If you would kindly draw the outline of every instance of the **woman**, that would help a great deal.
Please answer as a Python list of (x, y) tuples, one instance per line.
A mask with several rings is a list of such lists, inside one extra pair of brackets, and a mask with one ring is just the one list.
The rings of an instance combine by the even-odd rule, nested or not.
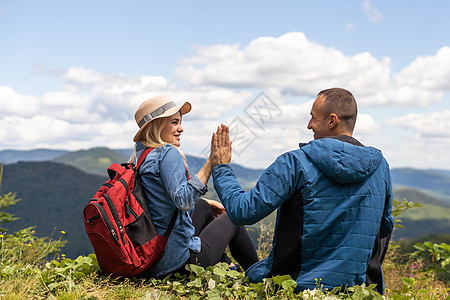
[[(204, 200), (197, 200), (207, 192), (206, 185), (211, 174), (212, 166), (210, 157), (205, 163), (198, 173), (189, 178), (186, 167), (185, 156), (179, 148), (181, 135), (183, 131), (181, 124), (182, 116), (191, 110), (191, 105), (188, 101), (178, 106), (166, 96), (162, 95), (144, 101), (135, 112), (136, 122), (140, 128), (134, 138), (136, 145), (136, 158), (148, 147), (155, 148), (147, 156), (139, 170), (153, 220), (160, 235), (164, 233), (176, 209), (180, 211), (161, 260), (148, 272), (148, 276), (164, 276), (171, 273), (184, 273), (186, 264), (197, 264), (204, 267), (213, 265), (223, 259), (225, 248), (229, 245), (231, 254), (245, 270), (257, 261), (257, 254), (244, 226), (233, 226), (219, 201), (206, 200), (209, 205), (205, 205)], [(210, 218), (213, 213), (218, 218)]]

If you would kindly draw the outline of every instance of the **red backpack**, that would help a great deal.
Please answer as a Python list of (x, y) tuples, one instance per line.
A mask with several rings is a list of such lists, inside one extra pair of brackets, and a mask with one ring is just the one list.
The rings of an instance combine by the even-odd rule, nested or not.
[(158, 234), (151, 217), (138, 169), (152, 148), (147, 148), (142, 154), (137, 162), (136, 167), (131, 163), (121, 165), (114, 163), (108, 169), (109, 180), (103, 185), (85, 207), (83, 212), (85, 228), (95, 252), (100, 267), (104, 273), (115, 277), (120, 276), (127, 277), (138, 276), (152, 268), (162, 257), (169, 236), (172, 230), (178, 215), (178, 208), (174, 213), (167, 229), (163, 235)]

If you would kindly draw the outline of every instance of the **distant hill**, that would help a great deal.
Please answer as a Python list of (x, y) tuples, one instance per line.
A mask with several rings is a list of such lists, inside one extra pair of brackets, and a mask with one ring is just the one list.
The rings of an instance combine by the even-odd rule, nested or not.
[(430, 169), (430, 171), (432, 171), (440, 173), (446, 176), (450, 177), (450, 170), (436, 169)]
[(20, 161), (48, 161), (53, 159), (64, 154), (68, 153), (70, 151), (62, 150), (37, 149), (33, 150), (0, 150), (0, 164), (7, 164), (14, 163)]
[(85, 172), (102, 176), (107, 176), (107, 169), (112, 163), (116, 163), (120, 164), (128, 161), (129, 157), (128, 157), (122, 152), (103, 147), (99, 147), (90, 149), (71, 152), (62, 155), (53, 159), (53, 161), (61, 163), (70, 165), (79, 169)]
[(63, 252), (70, 257), (75, 257), (80, 254), (94, 253), (92, 248), (85, 232), (82, 217), (82, 211), (84, 206), (92, 197), (98, 188), (106, 181), (105, 177), (85, 173), (71, 166), (53, 162), (20, 162), (3, 166), (4, 170), (1, 188), (1, 193), (15, 192), (22, 201), (8, 208), (8, 212), (12, 213), (21, 219), (3, 225), (11, 232), (31, 226), (36, 226), (36, 232), (38, 236), (53, 236), (56, 240), (60, 235), (60, 231), (64, 230), (67, 234), (63, 238), (69, 240)]
[(409, 168), (396, 168), (391, 170), (392, 181), (396, 184), (408, 186), (417, 188), (430, 190), (441, 193), (446, 195), (450, 195), (450, 175), (447, 175), (450, 171), (436, 170), (421, 170)]
[[(106, 174), (106, 171), (112, 162), (119, 163), (127, 162), (133, 153), (133, 149), (124, 149), (114, 150), (106, 148), (91, 148), (93, 149), (70, 152), (58, 157), (54, 158), (53, 161), (68, 164), (78, 168), (86, 172), (102, 176)], [(241, 184), (246, 187), (250, 187), (253, 186), (263, 171), (262, 169), (251, 169), (232, 163), (231, 166), (237, 175)], [(190, 174), (196, 174), (207, 160), (204, 158), (191, 155), (186, 155), (186, 159), (188, 164), (188, 170)]]

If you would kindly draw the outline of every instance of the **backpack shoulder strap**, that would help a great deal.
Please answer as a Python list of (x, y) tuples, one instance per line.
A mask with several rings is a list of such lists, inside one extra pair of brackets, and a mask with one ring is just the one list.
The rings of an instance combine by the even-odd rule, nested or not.
[(138, 169), (143, 162), (147, 156), (154, 148), (146, 148), (140, 156), (137, 162), (136, 166), (136, 170)]
[(179, 210), (180, 209), (176, 208), (174, 214), (173, 214), (168, 226), (164, 234), (164, 236), (168, 238), (169, 237), (172, 230), (174, 226), (179, 213)]

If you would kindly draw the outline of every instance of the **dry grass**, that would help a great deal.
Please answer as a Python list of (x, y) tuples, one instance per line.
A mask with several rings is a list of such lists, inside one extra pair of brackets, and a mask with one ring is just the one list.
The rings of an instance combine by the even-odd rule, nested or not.
[(408, 258), (407, 255), (400, 255), (397, 251), (394, 246), (387, 253), (383, 268), (385, 278), (386, 296), (389, 297), (396, 295), (406, 287), (402, 280), (405, 277), (414, 279), (415, 284), (413, 290), (417, 292), (418, 299), (450, 299), (450, 286), (436, 277), (434, 273), (430, 272), (424, 272), (421, 264)]

